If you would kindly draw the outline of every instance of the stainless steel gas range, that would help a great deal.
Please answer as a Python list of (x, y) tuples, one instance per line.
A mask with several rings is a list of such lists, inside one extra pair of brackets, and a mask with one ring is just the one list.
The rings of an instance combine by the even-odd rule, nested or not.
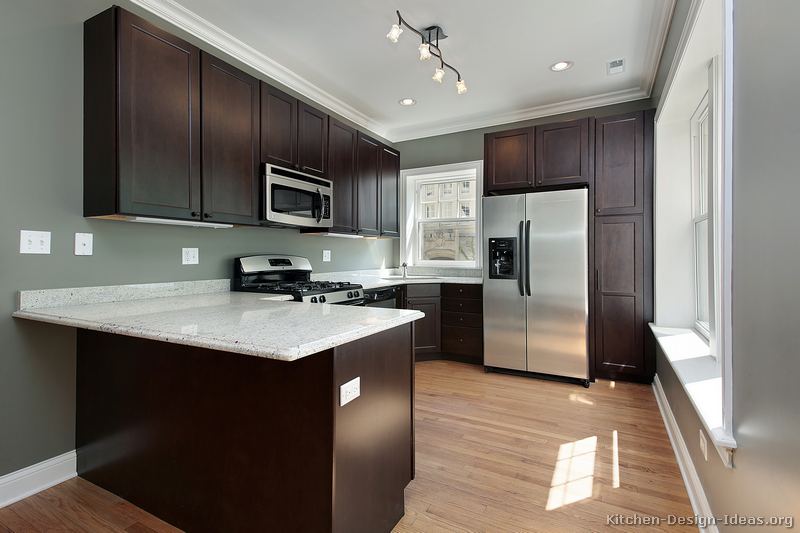
[(295, 301), (301, 302), (349, 305), (364, 305), (364, 292), (361, 285), (345, 282), (311, 281), (312, 268), (308, 259), (303, 257), (265, 254), (235, 258), (234, 262), (233, 291), (291, 295)]

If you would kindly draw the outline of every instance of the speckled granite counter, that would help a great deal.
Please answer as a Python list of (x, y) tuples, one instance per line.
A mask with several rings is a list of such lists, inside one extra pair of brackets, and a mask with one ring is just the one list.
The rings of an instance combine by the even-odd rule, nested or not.
[[(107, 297), (101, 288), (73, 289), (58, 289), (53, 296), (46, 291), (21, 291), (20, 309), (12, 315), (18, 318), (124, 335), (287, 361), (291, 361), (420, 319), (425, 315), (419, 311), (329, 305), (279, 301), (286, 297), (216, 290), (222, 287), (213, 287), (200, 294), (132, 299)], [(58, 305), (53, 307), (41, 306), (57, 300)], [(72, 301), (79, 305), (65, 305)], [(87, 302), (86, 294), (93, 295)]]

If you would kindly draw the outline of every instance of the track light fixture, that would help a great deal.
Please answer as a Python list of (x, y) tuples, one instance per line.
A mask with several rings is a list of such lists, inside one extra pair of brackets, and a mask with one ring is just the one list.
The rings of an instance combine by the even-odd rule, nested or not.
[(420, 31), (409, 24), (403, 19), (399, 11), (397, 11), (398, 22), (392, 26), (386, 38), (393, 43), (397, 43), (401, 34), (403, 33), (403, 25), (421, 38), (421, 43), (418, 48), (419, 52), (419, 59), (422, 61), (435, 57), (439, 59), (439, 66), (435, 69), (432, 79), (438, 83), (442, 83), (445, 75), (445, 68), (449, 69), (455, 73), (457, 77), (456, 86), (457, 94), (463, 94), (467, 92), (467, 87), (458, 70), (451, 65), (444, 61), (442, 52), (439, 46), (439, 40), (447, 37), (439, 26), (432, 26)]

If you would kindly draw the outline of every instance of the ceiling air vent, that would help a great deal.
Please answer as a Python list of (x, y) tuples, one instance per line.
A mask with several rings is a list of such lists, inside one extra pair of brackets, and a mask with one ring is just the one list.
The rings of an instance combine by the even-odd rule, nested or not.
[(618, 59), (614, 59), (607, 62), (607, 75), (613, 75), (618, 74), (624, 72), (625, 68), (625, 61), (623, 57)]

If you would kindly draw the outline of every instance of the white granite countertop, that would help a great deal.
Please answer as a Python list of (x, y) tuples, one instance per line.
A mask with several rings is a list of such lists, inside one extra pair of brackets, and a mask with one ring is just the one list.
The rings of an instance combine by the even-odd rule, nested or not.
[(41, 307), (47, 300), (47, 291), (23, 291), (20, 295), (20, 309), (12, 315), (20, 318), (80, 328), (287, 361), (291, 361), (420, 319), (425, 315), (419, 311), (360, 307), (280, 301), (283, 297), (259, 294), (222, 291), (163, 297), (81, 303), (77, 305), (62, 305), (67, 291), (73, 291), (74, 301), (81, 301), (87, 294), (96, 299), (96, 295), (85, 289), (56, 289), (59, 306)]

